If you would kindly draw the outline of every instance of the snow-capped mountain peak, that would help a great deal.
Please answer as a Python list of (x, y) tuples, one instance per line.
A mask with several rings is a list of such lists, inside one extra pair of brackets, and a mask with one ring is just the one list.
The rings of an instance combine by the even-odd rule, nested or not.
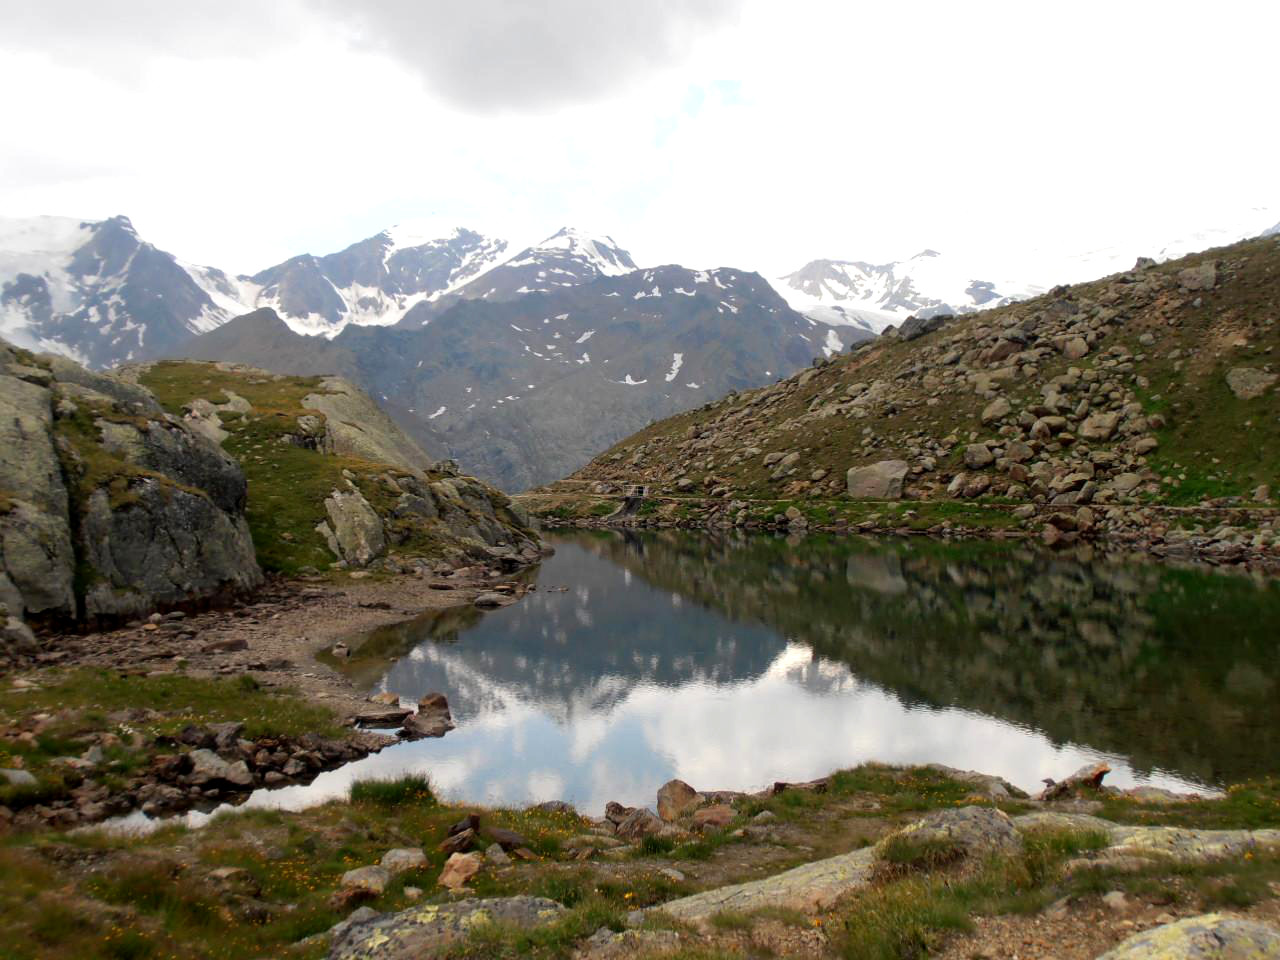
[(823, 322), (858, 326), (877, 332), (912, 315), (967, 312), (998, 305), (1039, 292), (1037, 288), (1014, 281), (985, 280), (978, 271), (935, 250), (926, 248), (907, 260), (879, 264), (845, 260), (814, 260), (795, 272), (779, 279), (779, 291), (792, 307)]
[(227, 320), (232, 314), (222, 312), (192, 273), (169, 254), (140, 239), (128, 217), (118, 216), (100, 221), (46, 216), (0, 220), (0, 334), (19, 346), (62, 353), (89, 364), (100, 366), (162, 350)]
[(637, 268), (629, 253), (620, 247), (612, 237), (602, 234), (594, 234), (571, 227), (564, 227), (533, 249), (537, 251), (562, 251), (583, 259), (595, 267), (600, 274), (610, 276), (622, 275)]

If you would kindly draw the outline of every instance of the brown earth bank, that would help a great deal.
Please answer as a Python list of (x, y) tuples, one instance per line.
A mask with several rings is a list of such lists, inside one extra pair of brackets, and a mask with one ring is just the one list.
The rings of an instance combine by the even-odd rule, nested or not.
[[(433, 735), (429, 726), (416, 725), (397, 704), (372, 702), (332, 665), (345, 656), (347, 638), (376, 628), (456, 606), (506, 606), (532, 588), (518, 567), (471, 566), (411, 576), (352, 574), (294, 579), (272, 577), (252, 595), (217, 609), (156, 614), (112, 631), (82, 634), (47, 631), (37, 634), (35, 645), (0, 662), (0, 776), (0, 824), (65, 827), (104, 820), (139, 808), (152, 815), (245, 798), (254, 788), (308, 782), (319, 773), (380, 750), (398, 737), (364, 727), (395, 728), (407, 723), (398, 736)], [(253, 697), (273, 697), (260, 722), (253, 722)], [(97, 688), (121, 701), (109, 709), (94, 701)], [(129, 752), (116, 772), (113, 753)], [(28, 770), (27, 759), (51, 761)]]

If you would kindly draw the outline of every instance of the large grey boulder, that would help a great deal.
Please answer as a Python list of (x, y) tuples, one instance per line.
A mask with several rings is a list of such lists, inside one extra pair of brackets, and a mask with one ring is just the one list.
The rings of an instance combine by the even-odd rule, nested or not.
[(354, 566), (364, 566), (384, 553), (386, 549), (385, 531), (380, 517), (359, 490), (354, 488), (347, 491), (334, 490), (324, 503), (329, 517), (329, 525), (322, 523), (319, 529), (331, 548), (339, 558)]
[(355, 925), (334, 936), (329, 955), (330, 960), (415, 960), (436, 955), (445, 946), (466, 939), (473, 930), (494, 924), (527, 930), (550, 923), (563, 914), (565, 908), (554, 901), (538, 897), (517, 896), (484, 900), (469, 898), (450, 903), (421, 905)]
[(1013, 821), (1008, 815), (993, 807), (981, 806), (965, 807), (935, 811), (887, 836), (877, 844), (877, 850), (884, 850), (896, 842), (907, 841), (924, 847), (935, 846), (952, 848), (966, 856), (982, 857), (991, 855), (1016, 853), (1021, 847), (1021, 837)]
[(1135, 934), (1110, 951), (1102, 955), (1098, 960), (1272, 960), (1280, 957), (1280, 931), (1268, 924), (1215, 913), (1211, 913), (1181, 920)]
[(904, 460), (886, 460), (867, 466), (850, 468), (846, 476), (847, 492), (851, 499), (901, 499), (903, 491), (903, 484), (909, 468)]
[(244, 518), (220, 509), (208, 495), (152, 480), (144, 480), (130, 488), (128, 502), (114, 502), (108, 490), (98, 490), (90, 496), (81, 527), (82, 552), (95, 577), (84, 594), (85, 612), (88, 617), (140, 615), (161, 606), (174, 606), (194, 597), (206, 597), (253, 588), (261, 579), (252, 541)]
[(254, 586), (262, 580), (244, 514), (247, 486), (240, 466), (214, 443), (164, 413), (149, 391), (137, 384), (85, 370), (66, 358), (34, 356), (0, 343), (0, 599), (14, 615), (61, 618), (127, 616)]

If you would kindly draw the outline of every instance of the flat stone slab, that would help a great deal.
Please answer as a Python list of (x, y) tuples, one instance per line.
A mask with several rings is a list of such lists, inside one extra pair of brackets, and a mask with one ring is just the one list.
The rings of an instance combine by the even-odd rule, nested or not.
[(686, 921), (698, 920), (724, 911), (747, 912), (768, 906), (779, 906), (808, 911), (822, 909), (849, 891), (866, 886), (870, 881), (877, 854), (873, 846), (845, 854), (805, 864), (768, 878), (714, 889), (658, 905), (649, 909)]

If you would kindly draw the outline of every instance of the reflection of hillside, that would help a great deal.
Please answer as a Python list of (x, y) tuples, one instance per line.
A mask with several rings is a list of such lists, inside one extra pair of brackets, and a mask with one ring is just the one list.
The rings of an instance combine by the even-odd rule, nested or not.
[(691, 535), (672, 532), (634, 538), (585, 536), (573, 540), (659, 587), (742, 622), (764, 624), (850, 666), (856, 675), (894, 692), (904, 703), (962, 707), (1040, 730), (1051, 738), (1128, 756), (1137, 770), (1160, 768), (1200, 780), (1217, 783), (1270, 772), (1280, 743), (1280, 663), (1274, 637), (1280, 618), (1280, 588), (1237, 577), (1095, 560), (1088, 564), (1039, 551), (917, 542), (889, 545), (813, 537), (791, 547), (777, 538)]
[[(514, 699), (533, 704), (562, 722), (593, 713), (610, 711), (640, 685), (675, 686), (692, 683), (722, 685), (754, 679), (769, 670), (787, 645), (769, 626), (731, 624), (718, 612), (691, 605), (570, 543), (542, 566), (537, 589), (519, 603), (484, 616), (473, 610), (452, 611), (374, 631), (355, 646), (347, 673), (370, 686), (385, 676), (380, 686), (406, 696), (447, 689), (455, 717), (464, 719), (497, 709)], [(799, 682), (818, 690), (841, 679), (789, 664)], [(571, 588), (564, 592), (547, 589), (560, 584)]]

